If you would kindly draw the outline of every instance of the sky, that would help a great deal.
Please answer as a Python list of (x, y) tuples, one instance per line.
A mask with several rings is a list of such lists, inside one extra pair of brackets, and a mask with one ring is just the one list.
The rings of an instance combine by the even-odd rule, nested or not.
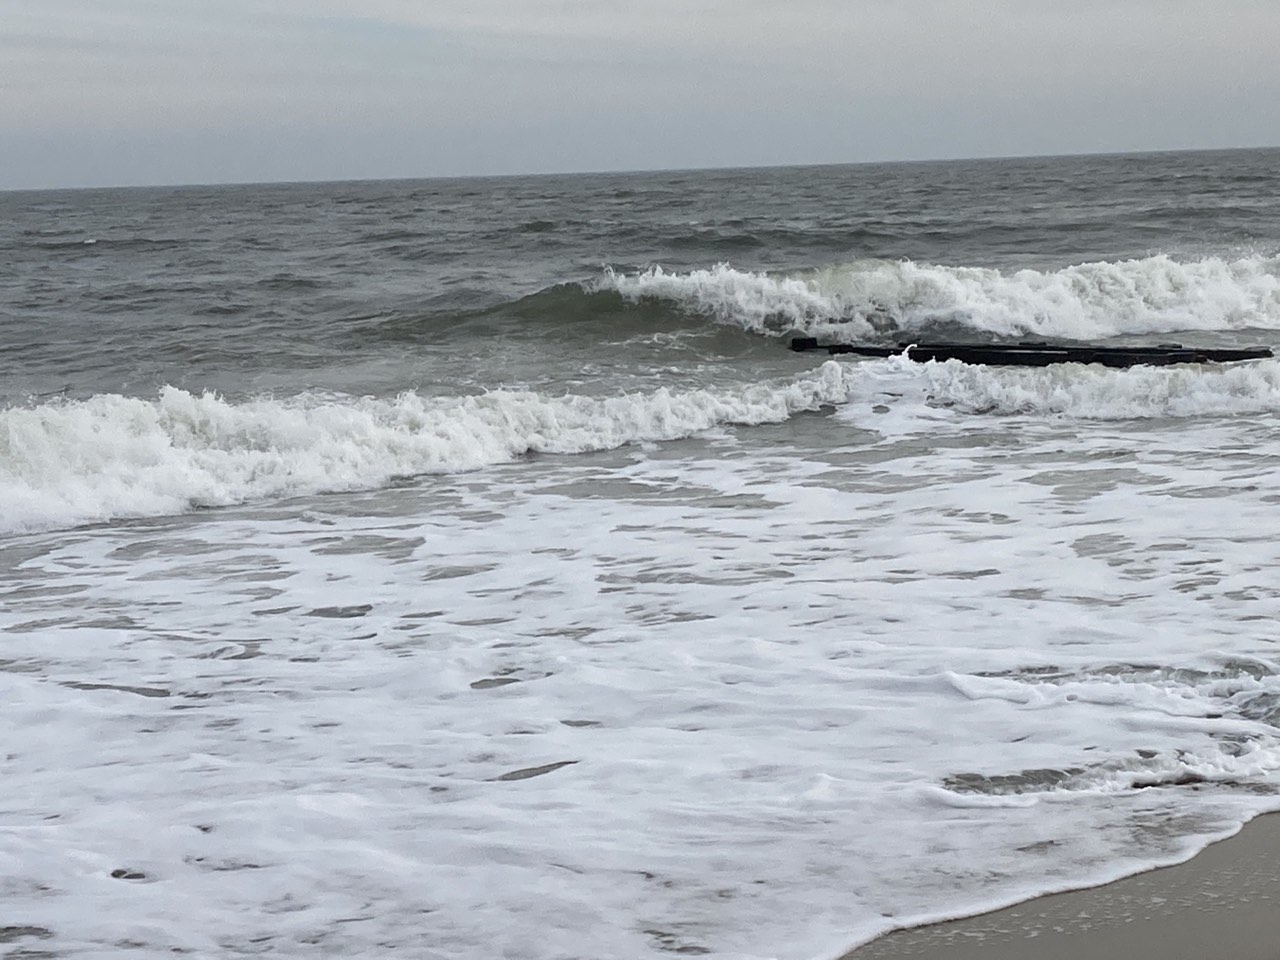
[(458, 0), (0, 0), (0, 188), (355, 179), (825, 163), (1280, 145), (1280, 2), (1269, 0)]

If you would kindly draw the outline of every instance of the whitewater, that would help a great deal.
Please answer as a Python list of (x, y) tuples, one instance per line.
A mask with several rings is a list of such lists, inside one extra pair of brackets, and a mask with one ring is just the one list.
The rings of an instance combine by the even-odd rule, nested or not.
[(1184, 331), (1273, 330), (1280, 326), (1280, 258), (1251, 255), (1232, 260), (1215, 257), (1180, 263), (1163, 254), (1136, 260), (1084, 263), (1053, 271), (1019, 270), (1009, 274), (993, 268), (957, 267), (901, 261), (864, 260), (785, 277), (737, 270), (726, 263), (677, 275), (658, 266), (627, 276), (610, 270), (597, 285), (635, 301), (647, 298), (672, 300), (727, 324), (741, 325), (757, 333), (841, 334), (846, 342), (874, 338), (890, 331), (908, 335), (950, 322), (969, 331), (1007, 337), (1034, 335), (1081, 340)]
[(616, 176), (3, 194), (0, 387), (0, 770), (0, 929), (17, 948), (51, 955), (517, 958), (834, 958), (888, 930), (1104, 881), (1185, 858), (1280, 804), (1280, 595), (1274, 538), (1280, 363), (1011, 369), (887, 359), (824, 359), (786, 349), (792, 334), (894, 346), (925, 339), (1275, 346), (1280, 300), (1274, 151)]
[(397, 477), (461, 471), (507, 462), (535, 452), (569, 454), (685, 437), (718, 425), (780, 422), (797, 412), (844, 400), (842, 367), (830, 362), (809, 377), (784, 385), (743, 385), (737, 390), (673, 392), (663, 389), (644, 396), (547, 398), (526, 392), (498, 391), (476, 396), (436, 399), (409, 393), (390, 399), (298, 396), (287, 401), (263, 399), (234, 404), (212, 394), (195, 395), (167, 386), (154, 401), (110, 395), (1, 413), (0, 533), (135, 516), (160, 516), (190, 509), (326, 491), (376, 488)]

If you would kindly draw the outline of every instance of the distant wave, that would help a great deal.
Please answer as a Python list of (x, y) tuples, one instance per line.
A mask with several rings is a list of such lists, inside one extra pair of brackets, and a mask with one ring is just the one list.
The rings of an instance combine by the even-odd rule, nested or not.
[(102, 238), (88, 237), (78, 237), (74, 239), (41, 239), (28, 242), (27, 246), (48, 251), (62, 251), (71, 253), (90, 252), (100, 254), (111, 251), (148, 250), (153, 251), (186, 247), (200, 241), (188, 238), (106, 237)]
[(1210, 258), (1184, 263), (1161, 254), (1143, 259), (1078, 264), (1055, 271), (1022, 270), (1007, 273), (991, 268), (942, 266), (904, 261), (863, 260), (810, 272), (782, 275), (742, 271), (726, 265), (675, 274), (658, 266), (630, 275), (609, 269), (586, 289), (615, 291), (630, 302), (659, 301), (761, 334), (782, 335), (794, 330), (846, 340), (895, 338), (901, 334), (966, 331), (994, 337), (1042, 336), (1084, 340), (1115, 336), (1182, 332), (1280, 329), (1280, 257)]
[(393, 399), (301, 396), (287, 401), (265, 399), (239, 403), (166, 386), (153, 401), (110, 395), (0, 411), (0, 534), (57, 528), (118, 518), (175, 514), (194, 508), (329, 491), (375, 488), (398, 476), (456, 472), (511, 461), (530, 452), (569, 454), (614, 448), (630, 443), (679, 439), (720, 425), (780, 422), (801, 411), (846, 401), (846, 366), (828, 360), (811, 375), (790, 381), (677, 392), (668, 390), (600, 399), (574, 395), (549, 397), (527, 392), (495, 391), (484, 395), (430, 399), (409, 392)]

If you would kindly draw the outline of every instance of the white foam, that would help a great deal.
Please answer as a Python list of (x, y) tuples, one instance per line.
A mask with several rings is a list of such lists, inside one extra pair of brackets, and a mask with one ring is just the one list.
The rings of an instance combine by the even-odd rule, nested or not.
[[(139, 958), (261, 950), (281, 956), (380, 955), (660, 958), (682, 948), (725, 959), (830, 956), (895, 924), (960, 913), (1180, 859), (1278, 801), (1280, 672), (1270, 627), (1280, 614), (1271, 566), (1270, 486), (1232, 487), (1241, 472), (1267, 472), (1277, 450), (1228, 417), (1130, 434), (1113, 424), (1042, 417), (1009, 432), (901, 394), (899, 404), (942, 417), (925, 436), (841, 431), (842, 420), (823, 421), (822, 445), (752, 444), (751, 434), (607, 458), (547, 458), (446, 483), (204, 514), (181, 522), (24, 537), (1, 584), (9, 807), (0, 833), (6, 901), (17, 923), (50, 930), (45, 949), (96, 955), (127, 939)], [(846, 413), (863, 425), (886, 421), (863, 400), (925, 371), (899, 359), (857, 365)]]
[(845, 400), (845, 366), (829, 361), (811, 375), (790, 382), (730, 385), (719, 389), (653, 392), (604, 398), (577, 396), (548, 397), (528, 392), (497, 391), (477, 396), (434, 399), (407, 392), (393, 399), (300, 397), (233, 403), (212, 394), (197, 395), (167, 386), (154, 401), (112, 395), (0, 411), (0, 533), (47, 528), (117, 517), (177, 513), (194, 506), (223, 505), (279, 496), (376, 487), (394, 476), (460, 471), (513, 460), (530, 452), (573, 453), (686, 437), (719, 425), (779, 422), (798, 412)]
[(1040, 415), (1057, 414), (1086, 419), (1104, 420), (1209, 417), (1280, 412), (1280, 361), (1262, 360), (1225, 365), (1180, 365), (1165, 367), (1138, 366), (1125, 370), (1105, 368), (1099, 365), (1064, 364), (1041, 368), (993, 368), (950, 361), (924, 364), (920, 373), (931, 401), (969, 412)]
[(862, 260), (816, 271), (779, 275), (736, 270), (728, 265), (674, 274), (657, 267), (628, 276), (609, 270), (596, 284), (633, 300), (650, 297), (669, 300), (682, 307), (755, 332), (781, 334), (796, 330), (854, 340), (874, 334), (876, 325), (906, 332), (944, 321), (994, 335), (1036, 335), (1075, 339), (1202, 330), (1280, 329), (1280, 257), (1255, 255), (1233, 259), (1213, 257), (1187, 263), (1159, 254), (1142, 259), (1084, 263), (1053, 271), (1021, 270), (1009, 273), (985, 267), (946, 266), (908, 261)]
[(670, 300), (688, 308), (759, 333), (778, 331), (779, 325), (807, 329), (823, 318), (841, 317), (847, 311), (837, 298), (825, 292), (809, 276), (781, 277), (736, 270), (725, 263), (713, 268), (693, 270), (687, 273), (670, 273), (658, 265), (637, 274), (625, 275), (608, 268), (598, 284), (601, 288), (615, 290), (625, 298), (632, 300), (651, 298)]

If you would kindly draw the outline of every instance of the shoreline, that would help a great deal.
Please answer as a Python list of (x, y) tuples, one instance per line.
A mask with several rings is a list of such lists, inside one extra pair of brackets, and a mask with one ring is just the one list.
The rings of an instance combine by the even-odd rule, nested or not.
[(1077, 960), (1084, 958), (1139, 960), (1280, 960), (1280, 812), (1258, 816), (1234, 836), (1214, 843), (1184, 863), (1152, 870), (1097, 887), (1043, 896), (989, 913), (890, 932), (841, 956), (841, 960)]

